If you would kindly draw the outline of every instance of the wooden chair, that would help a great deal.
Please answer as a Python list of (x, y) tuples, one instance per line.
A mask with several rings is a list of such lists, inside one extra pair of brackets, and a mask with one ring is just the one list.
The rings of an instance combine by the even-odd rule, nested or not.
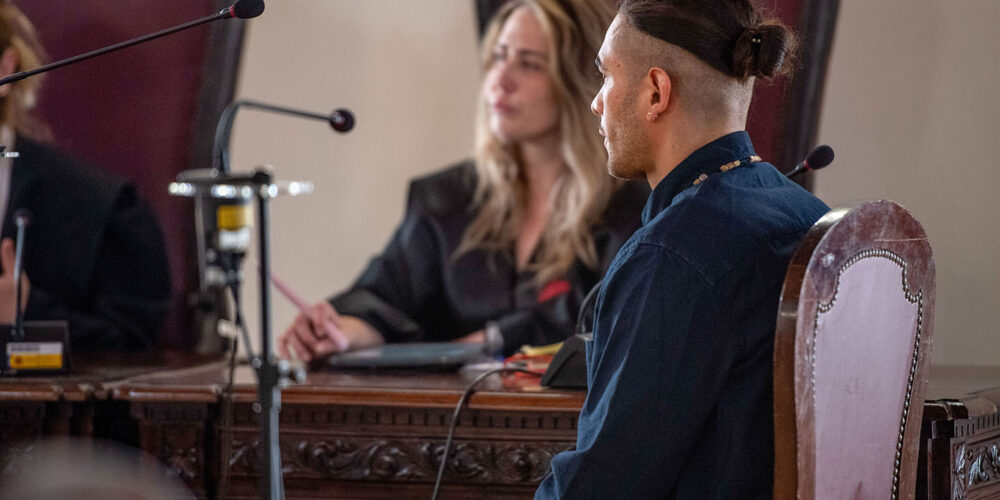
[(876, 201), (831, 211), (813, 226), (791, 261), (782, 292), (777, 327), (774, 364), (775, 448), (775, 499), (913, 499), (915, 490), (918, 446), (932, 336), (935, 283), (935, 271), (931, 248), (923, 228), (904, 208), (890, 201)]

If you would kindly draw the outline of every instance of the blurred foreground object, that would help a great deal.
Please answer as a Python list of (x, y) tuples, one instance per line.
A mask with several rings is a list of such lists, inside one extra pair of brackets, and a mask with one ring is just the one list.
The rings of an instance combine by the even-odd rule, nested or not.
[(25, 451), (20, 465), (10, 465), (3, 472), (7, 477), (0, 486), (0, 497), (9, 500), (72, 499), (81, 500), (179, 498), (194, 498), (193, 494), (165, 467), (153, 457), (140, 450), (112, 442), (90, 439), (54, 439)]

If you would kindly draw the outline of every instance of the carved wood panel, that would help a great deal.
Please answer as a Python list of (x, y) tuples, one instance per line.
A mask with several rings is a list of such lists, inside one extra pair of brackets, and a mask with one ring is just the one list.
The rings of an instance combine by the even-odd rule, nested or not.
[[(284, 477), (288, 485), (306, 485), (318, 495), (335, 497), (366, 485), (429, 488), (437, 474), (452, 410), (443, 408), (387, 407), (294, 404), (281, 408), (281, 454)], [(222, 429), (217, 405), (200, 403), (133, 402), (130, 413), (139, 423), (141, 448), (155, 455), (201, 497), (211, 495), (222, 469), (228, 467), (231, 495), (253, 495), (259, 474), (257, 458), (259, 439), (256, 415), (249, 404), (235, 404), (232, 429)], [(567, 412), (465, 410), (461, 416), (445, 471), (445, 483), (451, 485), (499, 487), (511, 491), (511, 496), (527, 496), (549, 471), (551, 457), (575, 445), (577, 414)], [(229, 442), (228, 455), (221, 456), (223, 439)]]
[[(451, 409), (439, 408), (293, 404), (283, 406), (281, 414), (281, 457), (285, 481), (290, 497), (299, 487), (298, 493), (333, 498), (378, 498), (387, 487), (401, 497), (426, 496), (437, 474), (452, 413)], [(466, 409), (460, 417), (455, 439), (445, 467), (444, 484), (452, 491), (451, 496), (464, 498), (476, 488), (484, 488), (500, 498), (528, 498), (547, 473), (552, 456), (575, 446), (577, 414), (572, 412), (473, 410)], [(217, 428), (220, 441), (230, 443), (228, 457), (219, 457), (219, 467), (227, 467), (230, 480), (229, 494), (253, 496), (259, 475), (257, 457), (260, 436), (255, 415), (248, 404), (236, 404), (232, 430)]]
[(93, 428), (93, 406), (90, 402), (73, 403), (65, 401), (29, 401), (6, 401), (0, 404), (0, 479), (32, 466), (34, 453), (44, 440), (52, 436), (89, 436)]
[(186, 485), (202, 498), (206, 495), (206, 480), (210, 475), (207, 457), (212, 445), (205, 429), (212, 429), (211, 420), (214, 409), (209, 404), (201, 403), (153, 402), (149, 403), (132, 403), (131, 414), (139, 423), (139, 443), (141, 448), (159, 459)]
[[(327, 438), (282, 433), (281, 452), (284, 477), (288, 480), (302, 479), (433, 482), (443, 454), (444, 439), (425, 439), (413, 438), (389, 439), (379, 436), (332, 436)], [(511, 441), (456, 441), (453, 445), (445, 470), (445, 480), (449, 482), (529, 486), (537, 485), (548, 472), (551, 458), (557, 453), (572, 449), (572, 442), (527, 442), (515, 440)], [(254, 432), (240, 432), (232, 437), (232, 452), (224, 464), (230, 469), (231, 477), (254, 477), (258, 474), (256, 456), (259, 440)]]
[(992, 439), (970, 443), (964, 442), (958, 442), (952, 446), (952, 480), (951, 497), (956, 500), (961, 500), (979, 498), (997, 498), (1000, 494), (1000, 435), (994, 435)]
[(22, 468), (29, 467), (32, 462), (32, 456), (43, 435), (43, 422), (45, 415), (45, 403), (39, 402), (0, 403), (0, 479), (17, 474)]
[[(370, 434), (377, 429), (377, 434), (383, 436), (411, 436), (416, 435), (445, 436), (453, 412), (451, 408), (353, 406), (341, 405), (289, 405), (285, 404), (280, 415), (280, 424), (283, 430), (298, 432), (328, 432), (334, 428), (338, 433), (355, 434)], [(578, 414), (574, 412), (555, 412), (500, 410), (486, 411), (465, 409), (460, 416), (456, 432), (456, 437), (471, 436), (483, 438), (509, 439), (512, 432), (521, 438), (569, 440), (575, 442)], [(257, 428), (257, 418), (248, 404), (237, 404), (234, 409), (234, 428), (246, 427)]]
[[(918, 499), (942, 500), (946, 499), (965, 500), (992, 499), (1000, 498), (1000, 412), (995, 411), (990, 412), (985, 398), (970, 395), (963, 400), (945, 400), (928, 402), (929, 415), (925, 420), (925, 438), (921, 451), (926, 457), (923, 488), (918, 489)], [(970, 411), (978, 411), (977, 403), (986, 410), (977, 416), (969, 416)]]

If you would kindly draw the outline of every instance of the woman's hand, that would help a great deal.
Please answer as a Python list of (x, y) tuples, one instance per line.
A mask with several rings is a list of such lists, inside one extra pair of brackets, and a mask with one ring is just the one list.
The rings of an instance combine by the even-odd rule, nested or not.
[(383, 337), (371, 326), (359, 318), (350, 316), (340, 316), (330, 303), (321, 301), (311, 306), (308, 311), (301, 312), (278, 340), (278, 350), (280, 355), (287, 359), (293, 354), (304, 362), (325, 358), (335, 353), (383, 344)]
[(473, 333), (467, 335), (463, 337), (458, 338), (454, 340), (455, 342), (466, 343), (486, 343), (486, 337), (485, 330), (480, 330)]

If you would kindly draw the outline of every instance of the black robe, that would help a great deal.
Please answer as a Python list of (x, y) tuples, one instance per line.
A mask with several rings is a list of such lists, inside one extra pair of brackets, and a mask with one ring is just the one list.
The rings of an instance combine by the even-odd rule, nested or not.
[(615, 192), (601, 220), (592, 230), (599, 261), (598, 268), (591, 269), (579, 261), (575, 262), (564, 277), (542, 286), (535, 285), (533, 272), (517, 272), (513, 250), (491, 251), (479, 249), (455, 255), (466, 230), (474, 219), (473, 202), (476, 180), (474, 164), (467, 162), (411, 182), (406, 215), (382, 254), (374, 258), (351, 289), (329, 300), (340, 313), (360, 317), (379, 331), (388, 342), (452, 340), (482, 329), (488, 321), (496, 322), (503, 336), (503, 354), (510, 354), (523, 345), (543, 345), (561, 341), (571, 335), (582, 299), (601, 278), (619, 248), (640, 224), (641, 211), (650, 190), (645, 183), (628, 182)]
[(153, 347), (169, 306), (171, 286), (163, 235), (154, 214), (132, 185), (120, 178), (88, 167), (50, 147), (19, 137), (15, 149), (21, 155), (13, 161), (8, 204), (2, 230), (3, 238), (16, 238), (13, 213), (22, 207), (31, 211), (32, 220), (26, 231), (24, 268), (31, 284), (25, 320), (68, 320), (73, 350), (148, 349)]

